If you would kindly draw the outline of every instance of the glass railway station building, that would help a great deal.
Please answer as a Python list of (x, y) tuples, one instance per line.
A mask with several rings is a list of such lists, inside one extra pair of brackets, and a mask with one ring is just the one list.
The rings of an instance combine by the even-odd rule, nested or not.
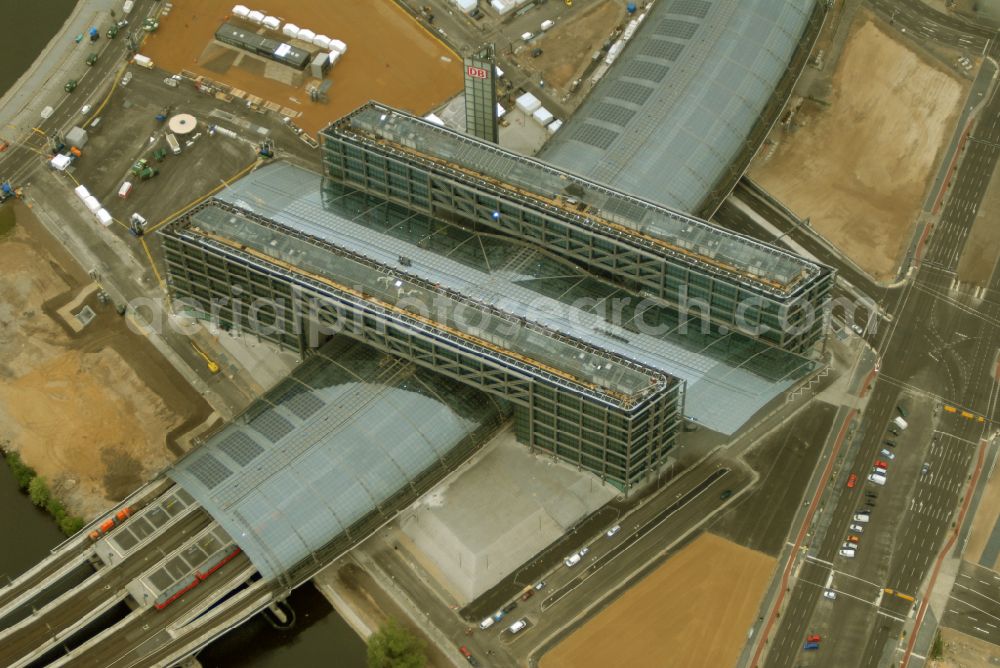
[[(721, 433), (732, 433), (815, 365), (810, 353), (824, 334), (823, 311), (834, 272), (781, 250), (386, 107), (372, 102), (322, 131), (323, 174), (278, 162), (256, 171), (163, 228), (168, 281), (177, 308), (253, 333), (306, 356), (335, 332), (492, 395), (512, 412), (519, 441), (572, 463), (627, 491), (657, 470), (674, 444), (684, 418)], [(704, 307), (685, 314), (677, 290)], [(760, 333), (740, 333), (737, 319), (764, 327)]]

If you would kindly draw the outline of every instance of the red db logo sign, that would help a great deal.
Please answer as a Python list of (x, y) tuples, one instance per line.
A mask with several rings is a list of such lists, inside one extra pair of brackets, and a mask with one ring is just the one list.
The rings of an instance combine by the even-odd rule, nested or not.
[(489, 77), (488, 71), (486, 69), (472, 66), (467, 66), (467, 72), (468, 76), (475, 78), (482, 79), (488, 79)]

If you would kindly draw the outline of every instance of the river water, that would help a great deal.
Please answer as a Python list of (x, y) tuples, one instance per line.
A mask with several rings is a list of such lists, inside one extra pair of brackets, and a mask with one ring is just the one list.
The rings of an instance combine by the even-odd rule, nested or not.
[[(289, 601), (297, 615), (297, 626), (288, 632), (277, 632), (259, 617), (226, 635), (203, 652), (200, 657), (208, 668), (276, 668), (290, 666), (306, 668), (335, 665), (339, 668), (362, 668), (365, 664), (365, 647), (362, 641), (310, 583), (293, 592)], [(0, 552), (0, 585), (26, 571), (65, 538), (47, 514), (35, 507), (19, 489), (6, 464), (0, 460), (0, 536), (17, 538), (2, 541), (4, 547)], [(0, 45), (0, 97), (18, 79), (61, 26), (76, 4), (76, 0), (0, 0), (0, 16), (6, 30)]]

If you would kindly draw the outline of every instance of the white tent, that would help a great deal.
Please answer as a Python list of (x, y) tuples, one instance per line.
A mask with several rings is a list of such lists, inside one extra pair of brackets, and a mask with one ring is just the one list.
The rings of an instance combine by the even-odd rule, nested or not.
[(554, 120), (554, 115), (549, 110), (544, 107), (540, 107), (531, 114), (535, 120), (543, 126), (546, 126)]
[(527, 92), (516, 98), (516, 107), (526, 114), (530, 114), (532, 113), (541, 107), (541, 102), (532, 94)]
[(50, 163), (53, 168), (60, 171), (65, 171), (66, 168), (72, 163), (72, 159), (68, 156), (60, 154), (53, 157)]

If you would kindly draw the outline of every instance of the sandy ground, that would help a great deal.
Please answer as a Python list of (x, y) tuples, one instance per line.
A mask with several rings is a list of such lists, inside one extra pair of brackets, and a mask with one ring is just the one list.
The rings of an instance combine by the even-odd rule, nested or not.
[(957, 274), (958, 281), (980, 285), (986, 285), (1000, 256), (1000, 225), (996, 225), (1000, 211), (1000, 172), (994, 171), (988, 189), (980, 206), (970, 234), (964, 246), (963, 254), (958, 265)]
[(716, 668), (735, 665), (775, 564), (774, 559), (711, 534), (704, 533), (542, 657), (540, 668), (566, 668), (618, 666), (672, 666), (687, 668)]
[(941, 635), (944, 645), (943, 659), (927, 663), (928, 668), (981, 668), (987, 666), (994, 666), (1000, 664), (1000, 647), (986, 641), (968, 635), (949, 628), (941, 628)]
[(211, 409), (157, 353), (146, 340), (129, 332), (112, 307), (99, 304), (94, 292), (80, 304), (90, 306), (97, 315), (89, 325), (77, 334), (56, 313), (91, 283), (24, 207), (17, 209), (18, 225), (0, 241), (0, 352), (0, 421), (4, 440), (44, 477), (73, 512), (89, 518), (121, 499), (173, 459), (170, 445), (173, 437), (203, 421)]
[(254, 7), (301, 27), (344, 41), (349, 50), (326, 76), (332, 81), (327, 104), (310, 102), (306, 87), (311, 78), (307, 75), (301, 83), (291, 85), (263, 76), (268, 73), (279, 78), (295, 70), (278, 65), (265, 65), (255, 57), (243, 56), (232, 65), (233, 58), (220, 58), (220, 49), (209, 47), (220, 24), (226, 20), (234, 3), (230, 0), (174, 0), (172, 12), (160, 20), (160, 29), (146, 40), (141, 52), (152, 58), (157, 66), (172, 72), (192, 71), (303, 113), (295, 122), (311, 133), (372, 99), (423, 115), (459, 92), (462, 86), (462, 64), (458, 56), (427, 32), (391, 0), (272, 0)]
[[(587, 6), (567, 20), (559, 22), (552, 28), (529, 43), (516, 48), (515, 59), (522, 68), (529, 71), (539, 71), (547, 87), (556, 88), (565, 93), (572, 82), (579, 77), (590, 62), (592, 53), (609, 37), (612, 29), (624, 20), (625, 12), (623, 3), (604, 0)], [(534, 48), (541, 48), (543, 52), (541, 56), (532, 59), (531, 52)]]
[[(973, 520), (968, 540), (963, 556), (965, 560), (978, 564), (990, 536), (1000, 516), (1000, 474), (995, 472), (987, 484)], [(982, 564), (988, 568), (996, 568), (996, 563), (992, 564)]]
[(813, 227), (879, 280), (893, 276), (912, 237), (913, 227), (931, 179), (950, 138), (968, 85), (928, 62), (886, 33), (867, 10), (858, 12), (848, 43), (835, 71), (829, 107), (807, 99), (794, 117), (791, 131), (777, 127), (769, 139), (778, 145), (776, 151), (762, 150), (751, 168), (751, 176), (803, 218), (810, 218)]

